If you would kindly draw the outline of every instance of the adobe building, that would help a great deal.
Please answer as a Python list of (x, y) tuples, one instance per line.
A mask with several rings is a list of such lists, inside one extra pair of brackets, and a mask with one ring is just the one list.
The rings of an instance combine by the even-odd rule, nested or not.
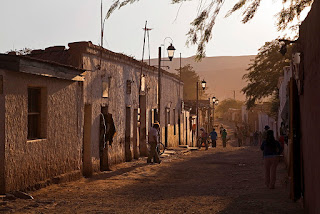
[(183, 131), (183, 135), (182, 139), (183, 145), (187, 145), (191, 147), (195, 146), (196, 144), (195, 136), (196, 118), (195, 114), (191, 114), (192, 109), (192, 104), (187, 102), (183, 102), (183, 124), (184, 126)]
[[(213, 121), (214, 109), (210, 100), (198, 100), (198, 117), (199, 115), (198, 122), (199, 124), (198, 129), (198, 133), (200, 136), (200, 128), (204, 128), (209, 134), (212, 130), (213, 126)], [(196, 141), (197, 141), (196, 135), (197, 129), (196, 125), (197, 123), (196, 121), (197, 115), (196, 111), (197, 107), (197, 101), (195, 100), (185, 100), (184, 102), (186, 107), (188, 107), (190, 112), (189, 115), (189, 123), (190, 123), (189, 127), (191, 132), (188, 132), (189, 138), (190, 139), (188, 145), (191, 146), (195, 146), (197, 145)]]
[(293, 63), (298, 63), (293, 68), (293, 78), (291, 78), (290, 97), (291, 101), (290, 106), (290, 118), (294, 119), (290, 122), (291, 132), (291, 138), (293, 142), (293, 156), (294, 160), (293, 164), (294, 198), (296, 199), (303, 196), (306, 213), (319, 213), (320, 207), (320, 151), (320, 137), (319, 133), (320, 121), (320, 45), (320, 27), (319, 23), (320, 17), (320, 1), (314, 1), (311, 10), (306, 18), (302, 23), (300, 27), (299, 38), (297, 42), (297, 51), (300, 55), (299, 59)]
[[(158, 110), (158, 68), (143, 63), (125, 55), (117, 53), (104, 49), (89, 42), (75, 42), (69, 44), (68, 50), (63, 46), (50, 47), (43, 50), (34, 50), (30, 56), (37, 58), (54, 61), (64, 64), (75, 66), (86, 70), (84, 85), (85, 120), (84, 139), (84, 174), (89, 175), (100, 170), (106, 170), (111, 165), (122, 162), (131, 160), (147, 154), (147, 144), (146, 144), (148, 129), (154, 122), (159, 120), (160, 114), (161, 130), (161, 141), (169, 147), (177, 146), (182, 143), (184, 126), (182, 118), (182, 106), (183, 84), (177, 76), (161, 69), (161, 111), (159, 115)], [(115, 129), (116, 134), (108, 137), (107, 142), (104, 139), (104, 127), (101, 114), (105, 115), (109, 115), (112, 125)], [(110, 126), (108, 122), (105, 127), (108, 131)], [(178, 123), (179, 116), (181, 120), (180, 127)]]
[(82, 161), (83, 121), (83, 77), (81, 76), (83, 70), (50, 62), (46, 62), (25, 57), (12, 55), (8, 55), (0, 54), (0, 192), (3, 193), (15, 190), (22, 190), (47, 184), (62, 179), (75, 179), (81, 176)]

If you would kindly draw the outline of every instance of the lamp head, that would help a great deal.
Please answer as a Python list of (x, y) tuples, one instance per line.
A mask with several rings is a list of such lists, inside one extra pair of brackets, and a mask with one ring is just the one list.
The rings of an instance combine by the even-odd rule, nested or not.
[(172, 44), (172, 42), (168, 48), (167, 47), (168, 57), (170, 61), (172, 61), (174, 54), (175, 50), (176, 50)]
[(212, 97), (212, 100), (214, 104), (217, 100), (216, 97)]
[(204, 80), (202, 80), (201, 85), (203, 90), (205, 90), (206, 86), (206, 81)]

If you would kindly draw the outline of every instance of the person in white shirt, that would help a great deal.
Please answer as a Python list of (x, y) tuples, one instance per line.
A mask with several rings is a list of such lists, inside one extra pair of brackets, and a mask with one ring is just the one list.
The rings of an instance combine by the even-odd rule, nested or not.
[(147, 163), (152, 163), (152, 158), (154, 163), (159, 163), (160, 165), (161, 160), (160, 160), (158, 152), (156, 152), (156, 148), (159, 138), (159, 124), (155, 123), (149, 130), (148, 135), (148, 142), (150, 146), (150, 151), (148, 156)]

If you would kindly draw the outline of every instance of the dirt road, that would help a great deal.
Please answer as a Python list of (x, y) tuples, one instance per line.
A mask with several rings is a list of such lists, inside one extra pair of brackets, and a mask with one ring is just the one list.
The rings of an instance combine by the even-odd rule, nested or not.
[(112, 171), (99, 174), (89, 179), (84, 178), (79, 181), (50, 186), (30, 193), (35, 199), (31, 200), (19, 200), (0, 203), (0, 212), (27, 213), (247, 213), (288, 213), (293, 214), (303, 213), (300, 204), (291, 202), (288, 198), (285, 179), (286, 171), (283, 163), (278, 166), (278, 177), (275, 190), (270, 190), (264, 186), (263, 177), (263, 161), (260, 152), (257, 147), (244, 147), (240, 148), (231, 146), (232, 142), (226, 148), (222, 148), (221, 141), (218, 141), (218, 147), (204, 150), (175, 155), (164, 158), (162, 164), (147, 165), (144, 159), (115, 166)]

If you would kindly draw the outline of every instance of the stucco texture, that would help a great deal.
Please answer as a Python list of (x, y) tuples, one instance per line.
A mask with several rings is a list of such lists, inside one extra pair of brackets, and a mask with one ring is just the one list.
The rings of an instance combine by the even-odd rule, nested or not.
[(305, 193), (304, 197), (306, 213), (319, 213), (320, 207), (320, 184), (319, 180), (320, 176), (320, 137), (319, 133), (320, 121), (320, 115), (319, 111), (320, 101), (320, 93), (319, 95), (320, 87), (320, 42), (320, 27), (319, 23), (320, 17), (320, 1), (314, 1), (312, 8), (307, 17), (300, 27), (300, 32), (299, 43), (301, 43), (301, 50), (303, 54), (303, 71), (301, 68), (299, 72), (304, 72), (304, 76), (300, 74), (301, 79), (304, 77), (303, 83), (304, 87), (303, 93), (300, 97), (302, 142), (304, 174)]
[[(100, 171), (100, 164), (99, 137), (101, 106), (108, 106), (108, 112), (112, 114), (117, 134), (112, 145), (107, 147), (108, 163), (110, 165), (130, 160), (134, 157), (137, 158), (137, 154), (146, 155), (146, 142), (148, 129), (151, 125), (151, 109), (157, 109), (158, 100), (157, 102), (158, 69), (119, 53), (115, 53), (92, 44), (91, 42), (75, 42), (69, 44), (69, 49), (66, 50), (60, 47), (51, 47), (43, 51), (39, 50), (32, 53), (33, 57), (54, 61), (75, 66), (86, 70), (85, 74), (84, 89), (84, 103), (92, 106), (92, 124), (90, 133), (91, 145), (89, 145), (91, 157), (90, 168), (93, 172)], [(179, 82), (177, 76), (166, 71), (162, 70), (161, 105), (161, 126), (164, 126), (165, 117), (164, 115), (166, 105), (171, 101), (171, 117), (170, 121), (173, 121), (173, 109), (176, 109), (176, 125), (183, 93), (183, 84)], [(173, 136), (173, 124), (171, 123), (169, 129), (169, 146), (177, 146), (179, 139), (177, 134)], [(146, 89), (143, 95), (140, 95), (139, 89), (140, 85), (140, 78), (141, 72), (145, 77)], [(109, 97), (102, 97), (102, 81), (109, 82)], [(137, 118), (133, 116), (135, 111), (137, 113), (139, 106), (141, 118), (140, 127), (136, 131)], [(126, 90), (127, 81), (131, 81), (131, 92), (129, 95)], [(126, 132), (131, 144), (126, 146), (125, 139)], [(128, 108), (130, 108), (130, 117), (126, 116)], [(126, 124), (131, 130), (126, 130)], [(130, 120), (130, 127), (126, 122)], [(138, 153), (136, 148), (141, 149)], [(141, 101), (141, 106), (138, 105)], [(180, 93), (178, 89), (180, 86)]]
[[(138, 118), (133, 118), (134, 110), (139, 108), (139, 90), (141, 67), (136, 63), (129, 62), (119, 58), (115, 59), (107, 55), (100, 58), (99, 52), (93, 48), (87, 48), (82, 57), (82, 64), (84, 68), (88, 70), (85, 75), (84, 94), (85, 103), (92, 103), (92, 133), (91, 138), (92, 142), (91, 151), (92, 155), (93, 171), (98, 171), (100, 162), (99, 159), (99, 134), (101, 106), (108, 106), (108, 112), (112, 114), (117, 133), (115, 137), (112, 146), (108, 146), (108, 159), (110, 165), (126, 161), (125, 148), (125, 127), (127, 118), (126, 115), (126, 108), (130, 107), (130, 118), (131, 122), (130, 129), (130, 152), (132, 159), (134, 155), (133, 148), (133, 133), (138, 131), (133, 129)], [(171, 101), (171, 123), (174, 121), (173, 116), (173, 108), (179, 109), (178, 103), (181, 99), (177, 99), (178, 93), (178, 88), (180, 85), (180, 97), (182, 97), (183, 91), (183, 85), (175, 78), (162, 73), (162, 97), (161, 104), (163, 112), (161, 116), (162, 124), (164, 124), (165, 118), (164, 113), (166, 105)], [(152, 69), (143, 68), (143, 73), (146, 79), (146, 123), (147, 131), (151, 124), (151, 109), (157, 108), (157, 95), (158, 73)], [(173, 125), (169, 125), (169, 146), (178, 146), (178, 128), (175, 136), (173, 133)], [(102, 81), (109, 81), (109, 98), (102, 98)], [(127, 95), (126, 86), (127, 80), (131, 81), (131, 93)], [(178, 116), (176, 112), (175, 118), (176, 124), (178, 120)], [(101, 69), (97, 69), (97, 65), (101, 65)]]
[(5, 192), (5, 158), (4, 160), (5, 156), (5, 97), (3, 93), (3, 88), (5, 72), (0, 69), (0, 73), (1, 77), (0, 81), (2, 81), (0, 84), (0, 129), (0, 194), (6, 193)]
[[(139, 101), (137, 84), (132, 84), (131, 90), (131, 94), (127, 94), (126, 89), (126, 83), (128, 79), (135, 83), (139, 82), (138, 73), (132, 68), (124, 64), (117, 64), (103, 60), (102, 61), (102, 69), (91, 72), (86, 72), (84, 90), (85, 94), (84, 99), (86, 103), (92, 104), (92, 148), (93, 170), (95, 171), (99, 170), (99, 138), (100, 120), (101, 106), (108, 106), (108, 112), (112, 114), (117, 134), (115, 136), (113, 140), (112, 146), (108, 146), (109, 162), (110, 165), (126, 161), (125, 160), (125, 127), (126, 107), (130, 107), (131, 124), (133, 121), (133, 111), (138, 108), (138, 103)], [(85, 68), (90, 69), (94, 69), (99, 62), (99, 58), (93, 55), (88, 54), (84, 54), (83, 61)], [(109, 94), (108, 98), (102, 97), (102, 81), (107, 81), (110, 83), (109, 88)], [(130, 132), (130, 136), (133, 136), (133, 126), (131, 126)], [(133, 144), (131, 141), (131, 154), (133, 155)]]
[[(73, 81), (39, 76), (10, 71), (6, 71), (4, 88), (5, 110), (5, 181), (6, 191), (22, 189), (33, 186), (40, 182), (68, 172), (80, 171), (81, 167), (82, 139), (82, 122), (83, 112), (82, 89), (82, 83)], [(27, 141), (28, 125), (28, 87), (39, 87), (44, 91), (44, 95), (41, 100), (43, 118), (42, 123), (42, 127), (46, 130), (42, 139)]]

